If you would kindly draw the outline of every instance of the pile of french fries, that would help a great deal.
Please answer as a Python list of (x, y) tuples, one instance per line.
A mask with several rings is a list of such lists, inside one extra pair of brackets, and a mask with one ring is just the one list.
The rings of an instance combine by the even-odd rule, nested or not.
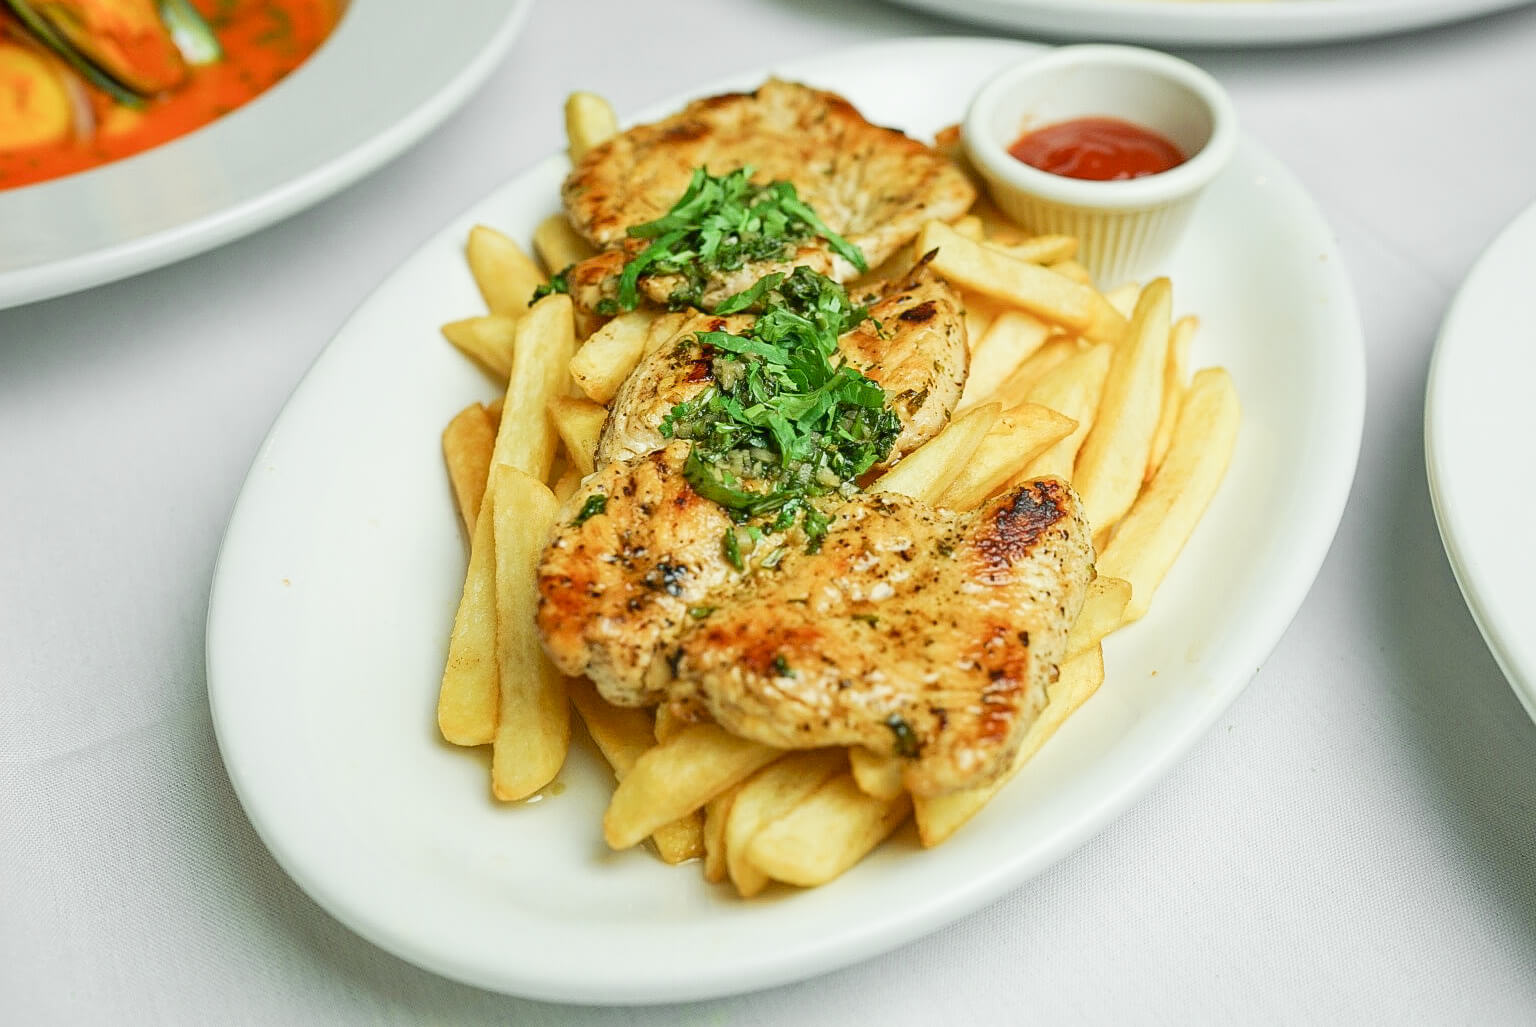
[[(930, 222), (910, 249), (870, 278), (904, 273), (915, 256), (935, 251), (932, 267), (965, 295), (972, 368), (952, 423), (870, 486), (963, 511), (1028, 478), (1051, 474), (1070, 480), (1080, 494), (1097, 549), (1097, 576), (1069, 636), (1067, 657), (1006, 775), (984, 787), (932, 797), (905, 793), (900, 760), (860, 748), (783, 751), (730, 734), (715, 724), (681, 722), (668, 711), (611, 706), (586, 679), (565, 679), (543, 655), (535, 623), (537, 566), (561, 504), (593, 470), (595, 452), (613, 395), (646, 352), (674, 336), (684, 315), (647, 311), (622, 314), (580, 339), (570, 299), (557, 293), (528, 304), (537, 285), (592, 251), (559, 213), (541, 224), (532, 239), (537, 261), (499, 231), (479, 225), (469, 235), (466, 258), (489, 312), (442, 326), (447, 339), (506, 387), (499, 404), (469, 406), (451, 420), (442, 438), (452, 486), (470, 543), (465, 588), (452, 629), (437, 711), (442, 737), (457, 745), (492, 745), (491, 786), (497, 800), (524, 800), (552, 782), (567, 756), (573, 707), (618, 782), (602, 824), (605, 840), (618, 850), (646, 841), (669, 864), (701, 857), (707, 881), (729, 880), (746, 897), (777, 881), (805, 887), (826, 883), (854, 865), (910, 817), (924, 847), (943, 842), (987, 803), (1104, 681), (1102, 638), (1141, 616), (1220, 484), (1235, 444), (1240, 406), (1224, 369), (1187, 370), (1196, 319), (1173, 320), (1171, 287), (1166, 278), (1100, 292), (1077, 261), (1074, 238), (1030, 236), (984, 201), (955, 223)], [(575, 94), (566, 107), (572, 159), (618, 130), (611, 107), (591, 94)], [(938, 143), (962, 163), (950, 131)]]

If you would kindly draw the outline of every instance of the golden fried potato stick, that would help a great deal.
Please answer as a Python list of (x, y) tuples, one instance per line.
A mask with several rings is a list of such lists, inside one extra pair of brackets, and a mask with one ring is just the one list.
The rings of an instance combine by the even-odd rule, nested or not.
[(1026, 401), (1031, 389), (1047, 372), (1090, 346), (1076, 337), (1057, 334), (1051, 336), (1037, 351), (1027, 358), (994, 391), (988, 399), (1011, 405)]
[(1124, 624), (1124, 612), (1132, 593), (1130, 582), (1101, 574), (1089, 586), (1080, 614), (1068, 633), (1065, 660), (1070, 660), (1099, 644), (1102, 639)]
[(1026, 359), (1039, 350), (1051, 334), (1051, 326), (1027, 312), (1010, 310), (1001, 313), (993, 320), (984, 337), (974, 345), (963, 393), (957, 408), (964, 408), (994, 397), (996, 390)]
[(902, 779), (904, 764), (900, 757), (882, 755), (860, 745), (849, 749), (848, 756), (850, 769), (860, 790), (869, 795), (883, 799), (893, 799), (904, 789)]
[(1146, 613), (1153, 594), (1202, 516), (1224, 477), (1235, 443), (1241, 417), (1237, 394), (1224, 368), (1205, 368), (1194, 376), (1187, 391), (1167, 456), (1097, 561), (1100, 573), (1127, 579), (1133, 590), (1124, 618), (1130, 623)]
[(1126, 329), (1125, 319), (1091, 286), (1080, 284), (1048, 268), (1016, 258), (964, 237), (942, 222), (930, 220), (921, 231), (917, 247), (920, 254), (938, 249), (932, 265), (935, 271), (954, 284), (1016, 306), (1093, 341), (1118, 341)]
[(730, 808), (741, 786), (738, 784), (709, 800), (703, 810), (703, 839), (704, 861), (703, 872), (706, 882), (719, 883), (726, 878), (726, 864), (725, 831)]
[(617, 133), (618, 129), (617, 119), (612, 107), (606, 99), (594, 93), (577, 91), (569, 95), (565, 104), (565, 119), (570, 159), (573, 164), (577, 162), (591, 149)]
[(669, 740), (645, 752), (616, 789), (604, 817), (604, 838), (613, 849), (623, 849), (634, 845), (662, 825), (700, 809), (709, 800), (782, 755), (783, 751), (734, 736), (713, 724), (698, 724), (688, 727)]
[(505, 383), (510, 372), (517, 321), (517, 317), (510, 314), (489, 314), (446, 323), (440, 327), (445, 338), (464, 354), (499, 381)]
[(1198, 318), (1188, 314), (1174, 323), (1171, 333), (1164, 384), (1164, 399), (1145, 475), (1146, 480), (1150, 480), (1166, 455), (1182, 403), (1188, 375), (1190, 349), (1198, 327)]
[(1001, 414), (1001, 404), (989, 403), (972, 408), (960, 414), (945, 428), (922, 446), (905, 456), (897, 466), (883, 475), (870, 486), (868, 491), (899, 493), (931, 504), (936, 502), (960, 474)]
[(583, 477), (593, 472), (595, 465), (595, 452), (608, 415), (607, 409), (589, 399), (564, 396), (557, 396), (549, 401), (548, 410), (572, 467)]
[(468, 534), (473, 535), (480, 505), (486, 490), (497, 424), (484, 405), (476, 403), (465, 408), (451, 420), (441, 436), (444, 455), (457, 505)]
[(1130, 280), (1103, 293), (1107, 301), (1129, 321), (1133, 314), (1141, 289), (1141, 284)]
[(581, 262), (594, 254), (595, 250), (589, 242), (577, 233), (564, 213), (560, 212), (549, 216), (536, 228), (533, 240), (535, 253), (550, 276), (560, 273), (572, 265)]
[(1040, 235), (1025, 238), (1013, 243), (989, 242), (994, 248), (1016, 259), (1031, 263), (1046, 265), (1056, 265), (1075, 259), (1079, 245), (1077, 237), (1064, 235)]
[(963, 466), (958, 475), (936, 502), (940, 506), (957, 510), (971, 510), (1015, 480), (1022, 480), (1022, 472), (1038, 455), (1076, 430), (1077, 424), (1073, 419), (1042, 405), (1025, 403), (1003, 412)]
[(1072, 481), (1082, 498), (1084, 514), (1097, 541), (1124, 515), (1139, 494), (1161, 407), (1170, 326), (1171, 286), (1166, 278), (1160, 278), (1143, 288), (1130, 328), (1123, 343), (1115, 348), (1092, 430), (1087, 434), (1077, 458)]
[(1048, 686), (1048, 703), (1028, 729), (1008, 770), (996, 781), (988, 785), (932, 797), (917, 797), (914, 801), (914, 813), (920, 840), (925, 847), (935, 846), (949, 837), (991, 800), (1004, 786), (1039, 750), (1067, 718), (1092, 695), (1103, 681), (1104, 673), (1101, 647), (1095, 646), (1082, 654), (1063, 663), (1057, 681)]
[(1092, 276), (1086, 268), (1074, 259), (1069, 259), (1050, 263), (1049, 270), (1061, 275), (1078, 284), (1092, 288), (1094, 284)]
[(1113, 347), (1108, 344), (1098, 344), (1072, 354), (1055, 366), (1045, 371), (1025, 392), (1026, 401), (1048, 407), (1077, 422), (1076, 428), (1032, 460), (1023, 473), (1024, 479), (1051, 475), (1071, 481), (1077, 455), (1083, 442), (1094, 423), (1111, 360)]
[[(647, 710), (614, 706), (602, 698), (587, 678), (567, 680), (567, 691), (571, 704), (581, 717), (591, 737), (618, 780), (622, 780), (644, 753), (655, 746), (651, 714)], [(703, 851), (702, 823), (698, 814), (693, 813), (659, 828), (652, 834), (651, 841), (660, 857), (669, 864), (676, 864), (699, 856)]]
[(806, 888), (831, 881), (867, 855), (912, 813), (912, 799), (905, 791), (886, 801), (866, 794), (859, 789), (850, 773), (833, 777), (779, 819), (760, 830), (749, 844), (747, 856), (751, 863), (770, 878)]
[(654, 325), (662, 321), (651, 311), (634, 311), (619, 315), (590, 335), (573, 357), (569, 366), (570, 373), (578, 388), (591, 400), (602, 405), (608, 404), (642, 357)]
[(503, 463), (493, 468), (488, 492), (494, 515), (496, 622), (499, 697), (492, 761), (492, 785), (495, 798), (506, 801), (524, 799), (551, 782), (564, 764), (570, 737), (569, 710), (565, 679), (544, 654), (535, 618), (538, 600), (536, 569), (556, 519), (557, 501), (543, 481)]
[[(552, 397), (563, 394), (568, 380), (567, 369), (575, 341), (570, 297), (558, 293), (541, 299), (518, 323), (516, 349), (492, 456), (492, 466), (507, 465), (543, 482), (551, 469), (558, 440), (545, 408)], [(456, 745), (489, 744), (495, 736), (498, 693), (496, 643), (494, 536), (487, 503), (482, 503), (472, 541), (465, 586), (454, 622), (439, 696), (438, 719), (443, 738)]]
[(794, 752), (758, 771), (741, 784), (731, 805), (725, 829), (726, 871), (743, 898), (758, 894), (769, 882), (769, 878), (747, 858), (748, 846), (759, 831), (786, 814), (828, 780), (846, 768), (848, 760), (842, 748), (829, 748)]
[(537, 287), (545, 283), (546, 277), (535, 261), (516, 243), (504, 234), (488, 226), (476, 225), (470, 232), (466, 247), (466, 257), (473, 277), (489, 310), (493, 313), (519, 316), (527, 310)]

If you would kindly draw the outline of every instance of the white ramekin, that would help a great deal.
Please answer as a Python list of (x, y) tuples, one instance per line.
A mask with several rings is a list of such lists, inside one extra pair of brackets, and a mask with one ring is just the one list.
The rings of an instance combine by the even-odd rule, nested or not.
[[(1155, 51), (1125, 46), (1085, 45), (1055, 49), (999, 73), (975, 96), (965, 118), (962, 135), (971, 160), (989, 184), (990, 195), (1002, 210), (1034, 233), (1078, 236), (1081, 261), (1105, 288), (1155, 270), (1176, 243), (1203, 189), (1225, 168), (1234, 152), (1237, 134), (1235, 111), (1225, 91), (1211, 76), (1183, 60)], [(1091, 115), (1119, 118), (1161, 133), (1189, 158), (1168, 172), (1115, 182), (1079, 180), (1038, 170), (1014, 158), (1006, 151), (1026, 130)]]

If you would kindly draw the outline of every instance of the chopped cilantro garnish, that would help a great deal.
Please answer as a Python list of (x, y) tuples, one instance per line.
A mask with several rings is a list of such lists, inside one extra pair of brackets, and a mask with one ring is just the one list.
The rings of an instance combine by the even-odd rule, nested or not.
[(800, 199), (793, 183), (781, 180), (758, 186), (750, 181), (753, 169), (748, 165), (722, 176), (710, 175), (705, 167), (696, 169), (684, 194), (662, 218), (628, 228), (629, 236), (652, 241), (627, 263), (619, 279), (616, 309), (631, 310), (639, 303), (638, 284), (641, 274), (678, 274), (685, 280), (669, 299), (673, 307), (698, 306), (711, 273), (737, 270), (751, 262), (789, 258), (797, 245), (814, 236), (824, 239), (835, 252), (861, 271), (869, 269), (861, 251), (828, 227), (814, 211)]
[(596, 493), (589, 497), (584, 503), (572, 524), (580, 525), (592, 517), (604, 513), (606, 508), (606, 496), (600, 493)]
[(776, 654), (773, 660), (773, 667), (776, 674), (781, 677), (792, 677), (796, 676), (794, 670), (789, 665), (785, 657), (781, 654)]
[(715, 611), (715, 607), (711, 606), (693, 606), (688, 608), (689, 615), (695, 619), (704, 619), (708, 617)]
[[(813, 552), (826, 532), (830, 521), (815, 499), (830, 495), (848, 496), (857, 491), (857, 479), (887, 455), (902, 426), (880, 385), (845, 363), (836, 347), (839, 336), (869, 317), (866, 309), (852, 304), (841, 285), (802, 266), (789, 275), (773, 273), (722, 306), (737, 311), (752, 307), (762, 312), (742, 336), (719, 331), (697, 333), (697, 342), (711, 357), (715, 384), (690, 401), (673, 407), (659, 426), (664, 437), (693, 441), (683, 474), (699, 494), (727, 508), (738, 521), (759, 520), (761, 531), (778, 532), (799, 524)], [(730, 530), (723, 543), (726, 558), (739, 569), (744, 566), (736, 533)]]
[(536, 287), (529, 301), (530, 306), (544, 297), (554, 293), (569, 293), (569, 273), (575, 265), (570, 264), (552, 276), (549, 281)]

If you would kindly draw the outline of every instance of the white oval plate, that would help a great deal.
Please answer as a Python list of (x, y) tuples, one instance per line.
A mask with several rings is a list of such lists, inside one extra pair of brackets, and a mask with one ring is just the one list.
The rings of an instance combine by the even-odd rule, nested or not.
[(1530, 543), (1530, 512), (1536, 505), (1536, 469), (1527, 450), (1536, 438), (1536, 406), (1530, 398), (1530, 383), (1536, 379), (1536, 333), (1529, 316), (1531, 277), (1536, 265), (1536, 208), (1533, 204), (1494, 241), (1473, 268), (1449, 310), (1435, 347), (1426, 394), (1425, 439), (1427, 471), (1436, 517), (1448, 557), (1471, 612), (1496, 659), (1528, 713), (1536, 719), (1536, 547)]
[[(441, 428), (466, 403), (495, 393), (439, 336), (438, 324), (481, 309), (461, 249), (468, 228), (483, 220), (524, 239), (556, 207), (565, 159), (551, 156), (471, 208), (400, 267), (352, 317), (299, 386), (258, 455), (230, 523), (213, 586), (208, 631), (209, 693), (223, 758), (252, 822), (287, 871), (327, 909), (380, 946), (445, 975), (493, 989), (551, 1000), (628, 1003), (686, 1000), (758, 988), (820, 973), (892, 948), (968, 913), (1045, 869), (1109, 822), (1187, 751), (1246, 685), (1297, 611), (1331, 542), (1353, 475), (1363, 415), (1363, 353), (1355, 304), (1330, 231), (1290, 173), (1249, 141), (1214, 186), (1171, 265), (1178, 308), (1202, 315), (1196, 361), (1230, 366), (1247, 413), (1230, 476), (1147, 618), (1108, 643), (1108, 683), (990, 807), (944, 846), (924, 852), (904, 833), (829, 887), (743, 902), (703, 882), (696, 866), (667, 868), (644, 851), (606, 852), (599, 828), (612, 780), (588, 745), (575, 744), (556, 795), (530, 807), (498, 807), (488, 796), (487, 759), (436, 737), (435, 697), (466, 558), (438, 447)], [(774, 72), (844, 92), (874, 121), (925, 135), (958, 118), (984, 78), (1041, 48), (1003, 41), (940, 39), (885, 43), (777, 65)], [(698, 95), (757, 84), (760, 73), (713, 85)]]
[(1377, 36), (1457, 21), (1528, 4), (1533, 0), (1269, 0), (1260, 3), (1243, 0), (893, 0), (902, 5), (995, 26), (1069, 38), (1124, 41), (1171, 45), (1269, 46)]
[(256, 231), (328, 197), (400, 154), (448, 116), (483, 82), (517, 36), (532, 0), (456, 0), (450, 17), (434, 5), (404, 0), (359, 0), (350, 4), (332, 34), (310, 58), (271, 90), (202, 129), (132, 157), (74, 175), (0, 192), (0, 309), (84, 289), (168, 264)]

